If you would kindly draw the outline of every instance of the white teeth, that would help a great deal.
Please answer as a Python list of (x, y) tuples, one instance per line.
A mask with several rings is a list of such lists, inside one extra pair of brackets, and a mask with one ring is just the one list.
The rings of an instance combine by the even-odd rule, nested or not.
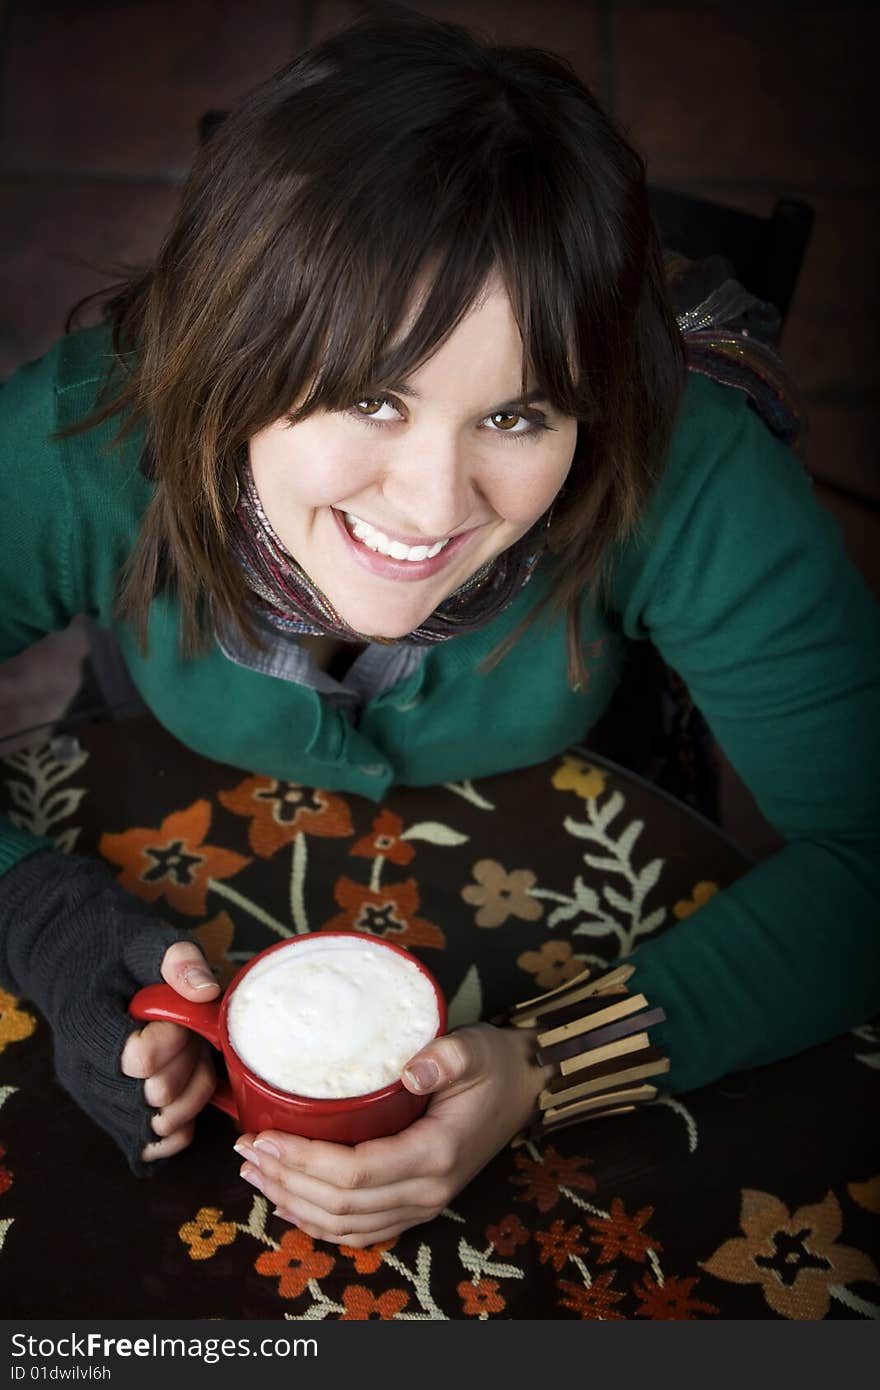
[(420, 545), (409, 547), (398, 541), (392, 541), (379, 530), (353, 514), (345, 512), (344, 515), (347, 526), (356, 539), (370, 549), (395, 559), (416, 562), (436, 556), (447, 545), (450, 538), (443, 539), (430, 546)]

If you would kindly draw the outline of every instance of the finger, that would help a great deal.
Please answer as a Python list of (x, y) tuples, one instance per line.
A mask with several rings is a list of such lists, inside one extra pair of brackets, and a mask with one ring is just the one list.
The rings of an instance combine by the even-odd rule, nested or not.
[(297, 1200), (276, 1208), (275, 1212), (301, 1228), (306, 1226), (321, 1232), (321, 1238), (346, 1243), (346, 1236), (367, 1236), (376, 1231), (394, 1228), (400, 1229), (429, 1220), (435, 1213), (430, 1213), (419, 1207), (393, 1209), (386, 1211), (378, 1210), (359, 1217), (337, 1217), (308, 1202)]
[(190, 1144), (196, 1130), (193, 1122), (177, 1130), (172, 1134), (160, 1140), (153, 1141), (146, 1145), (141, 1153), (141, 1157), (144, 1162), (151, 1162), (161, 1159), (170, 1157), (179, 1152)]
[(174, 1099), (181, 1094), (190, 1080), (198, 1063), (207, 1057), (207, 1045), (200, 1040), (191, 1037), (186, 1046), (178, 1053), (161, 1069), (147, 1077), (144, 1086), (144, 1098), (147, 1104), (160, 1109), (169, 1106)]
[(170, 1136), (177, 1130), (188, 1125), (209, 1101), (216, 1086), (216, 1078), (211, 1064), (206, 1057), (198, 1063), (188, 1083), (180, 1095), (152, 1118), (152, 1129), (162, 1138)]
[(250, 1141), (259, 1154), (261, 1167), (275, 1175), (274, 1160), (293, 1173), (303, 1173), (335, 1187), (353, 1191), (391, 1186), (434, 1170), (436, 1155), (432, 1150), (433, 1126), (426, 1126), (424, 1116), (401, 1133), (387, 1138), (366, 1141), (352, 1146), (290, 1135), (273, 1130), (263, 1131), (255, 1137), (244, 1135), (239, 1142)]
[(406, 1089), (416, 1094), (435, 1093), (461, 1083), (471, 1084), (481, 1077), (484, 1064), (482, 1037), (477, 1030), (463, 1029), (434, 1040), (407, 1062), (401, 1074), (401, 1080)]
[(236, 1151), (247, 1159), (249, 1167), (258, 1171), (247, 1176), (273, 1202), (288, 1205), (294, 1200), (304, 1200), (313, 1207), (333, 1216), (348, 1218), (361, 1217), (378, 1212), (392, 1212), (396, 1209), (408, 1207), (426, 1210), (438, 1202), (441, 1209), (445, 1202), (445, 1192), (437, 1181), (423, 1176), (392, 1185), (356, 1190), (337, 1187), (305, 1174), (286, 1169), (281, 1162), (268, 1156), (263, 1149), (238, 1141), (235, 1146)]
[(214, 998), (220, 987), (209, 966), (203, 953), (194, 941), (179, 941), (171, 945), (165, 953), (161, 966), (161, 976), (176, 992), (193, 1001), (206, 1002)]
[[(396, 1223), (363, 1233), (351, 1233), (341, 1237), (334, 1236), (323, 1231), (319, 1226), (305, 1220), (297, 1220), (292, 1223), (306, 1234), (316, 1239), (355, 1249), (363, 1249), (381, 1242), (390, 1241), (407, 1229), (409, 1224), (419, 1224), (403, 1222)], [(275, 1213), (284, 1220), (291, 1220), (284, 1211), (279, 1210)]]
[(152, 1022), (130, 1034), (125, 1043), (119, 1062), (124, 1075), (144, 1079), (159, 1072), (181, 1052), (191, 1045), (194, 1034), (180, 1025), (162, 1020)]

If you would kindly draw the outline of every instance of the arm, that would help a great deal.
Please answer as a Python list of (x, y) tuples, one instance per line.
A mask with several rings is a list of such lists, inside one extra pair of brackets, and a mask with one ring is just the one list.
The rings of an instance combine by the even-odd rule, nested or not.
[(650, 638), (687, 683), (716, 738), (787, 845), (689, 917), (634, 952), (631, 987), (665, 1009), (668, 1020), (652, 1031), (652, 1040), (671, 1056), (670, 1090), (687, 1090), (734, 1071), (793, 1054), (853, 1027), (880, 1009), (880, 616), (876, 603), (843, 551), (837, 524), (818, 506), (800, 463), (772, 437), (735, 392), (700, 382), (714, 412), (713, 444), (694, 430), (659, 487), (642, 547), (625, 560), (619, 578), (620, 607), (627, 636)]
[[(213, 1089), (213, 1071), (205, 1051), (186, 1031), (170, 1024), (152, 1024), (142, 1029), (126, 1014), (127, 1001), (139, 986), (162, 977), (188, 998), (205, 998), (186, 978), (195, 965), (206, 966), (198, 947), (183, 933), (162, 926), (149, 909), (119, 888), (101, 860), (57, 852), (52, 842), (0, 816), (0, 983), (34, 1000), (52, 1026), (57, 1077), (92, 1118), (115, 1138), (135, 1172), (147, 1172), (143, 1162), (168, 1156), (190, 1141), (193, 1117)], [(47, 633), (64, 628), (75, 613), (95, 608), (99, 601), (89, 577), (93, 549), (82, 541), (64, 446), (48, 437), (58, 426), (60, 344), (42, 359), (21, 369), (0, 392), (0, 592), (0, 661), (16, 654)], [(95, 373), (87, 371), (79, 392), (78, 411), (88, 410)], [(94, 530), (114, 536), (109, 516), (96, 518)], [(202, 986), (217, 991), (208, 972)]]

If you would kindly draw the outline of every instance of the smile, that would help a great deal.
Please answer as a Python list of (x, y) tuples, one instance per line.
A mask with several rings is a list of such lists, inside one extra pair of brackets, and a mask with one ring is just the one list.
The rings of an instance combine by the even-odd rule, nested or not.
[(459, 553), (471, 544), (476, 536), (483, 531), (483, 526), (472, 527), (453, 535), (428, 541), (415, 537), (388, 536), (386, 532), (350, 512), (330, 508), (339, 532), (352, 559), (379, 578), (396, 581), (419, 581), (428, 579), (447, 567)]
[(344, 518), (347, 529), (354, 538), (370, 550), (397, 560), (415, 563), (436, 557), (450, 541), (448, 537), (429, 544), (419, 543), (410, 546), (398, 539), (390, 539), (384, 532), (349, 512), (345, 512)]

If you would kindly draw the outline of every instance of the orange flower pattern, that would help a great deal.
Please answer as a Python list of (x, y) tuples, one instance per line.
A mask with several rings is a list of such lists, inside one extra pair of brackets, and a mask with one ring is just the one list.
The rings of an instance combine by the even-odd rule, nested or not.
[(311, 1280), (319, 1280), (329, 1274), (335, 1263), (334, 1258), (321, 1250), (316, 1250), (313, 1238), (298, 1229), (291, 1229), (282, 1236), (279, 1249), (264, 1252), (257, 1257), (254, 1267), (260, 1275), (278, 1279), (278, 1293), (281, 1298), (292, 1299), (299, 1297), (305, 1290)]
[(853, 1200), (867, 1211), (880, 1215), (880, 1174), (863, 1183), (853, 1182), (848, 1184), (848, 1191)]
[(813, 1320), (823, 1318), (828, 1310), (831, 1288), (861, 1281), (880, 1282), (880, 1276), (872, 1259), (858, 1250), (836, 1242), (843, 1228), (840, 1204), (832, 1191), (820, 1203), (800, 1207), (793, 1213), (773, 1194), (748, 1189), (742, 1191), (741, 1228), (745, 1235), (725, 1241), (701, 1266), (718, 1279), (744, 1284), (759, 1284), (771, 1309), (784, 1318)]
[(517, 959), (517, 963), (522, 969), (535, 977), (535, 983), (544, 990), (552, 989), (572, 978), (583, 970), (583, 962), (575, 956), (571, 944), (566, 941), (550, 941), (544, 942), (539, 950), (523, 952)]
[(696, 1277), (686, 1278), (667, 1277), (662, 1285), (645, 1272), (641, 1283), (633, 1286), (640, 1303), (635, 1316), (659, 1320), (694, 1320), (698, 1312), (716, 1316), (720, 1311), (715, 1305), (690, 1297), (698, 1281)]
[(486, 1228), (486, 1237), (492, 1244), (498, 1253), (504, 1256), (509, 1256), (514, 1254), (518, 1246), (526, 1244), (530, 1238), (530, 1234), (517, 1215), (509, 1214), (501, 1219), (496, 1225), (491, 1225)]
[(555, 1270), (559, 1271), (572, 1255), (586, 1255), (586, 1248), (577, 1242), (581, 1234), (581, 1226), (576, 1226), (566, 1229), (563, 1220), (557, 1219), (547, 1231), (536, 1231), (535, 1240), (540, 1249), (540, 1259), (542, 1263), (551, 1262)]
[(37, 1025), (37, 1019), (26, 1010), (20, 1007), (18, 998), (0, 987), (0, 1054), (10, 1044), (22, 1041), (33, 1034)]
[(694, 885), (691, 898), (678, 901), (673, 905), (673, 915), (680, 920), (684, 919), (695, 913), (719, 891), (719, 884), (709, 881), (700, 881)]
[(227, 952), (232, 948), (235, 927), (227, 912), (221, 910), (214, 918), (198, 927), (193, 934), (202, 949), (209, 964), (223, 989), (229, 984), (239, 966), (227, 959)]
[(166, 817), (158, 829), (135, 828), (119, 834), (103, 834), (99, 843), (99, 851), (103, 857), (124, 870), (117, 878), (121, 886), (134, 895), (151, 903), (164, 896), (171, 907), (187, 915), (204, 916), (210, 881), (231, 878), (252, 861), (238, 853), (205, 843), (211, 822), (211, 804), (206, 800), (199, 800), (183, 811), (175, 812)]
[(608, 777), (603, 770), (575, 756), (567, 754), (562, 756), (562, 765), (553, 775), (552, 784), (555, 789), (561, 791), (572, 791), (586, 800), (598, 798), (604, 791)]
[(295, 783), (278, 781), (266, 776), (253, 776), (245, 779), (232, 790), (218, 792), (218, 801), (232, 813), (249, 819), (248, 836), (250, 847), (258, 857), (269, 858), (303, 833), (324, 837), (345, 838), (354, 832), (348, 805), (343, 798), (318, 789), (305, 788)]
[(662, 1247), (654, 1240), (643, 1233), (642, 1228), (653, 1214), (653, 1207), (647, 1207), (629, 1217), (620, 1199), (614, 1198), (611, 1203), (610, 1216), (603, 1218), (588, 1217), (588, 1225), (596, 1232), (589, 1238), (599, 1246), (597, 1256), (599, 1264), (606, 1264), (622, 1256), (631, 1260), (644, 1262), (649, 1250), (659, 1251)]
[(381, 856), (397, 866), (406, 866), (415, 856), (415, 847), (401, 838), (404, 828), (402, 818), (388, 810), (384, 810), (373, 821), (371, 834), (360, 839), (351, 847), (350, 853), (354, 856), (369, 858)]
[(463, 1281), (457, 1285), (457, 1291), (462, 1301), (464, 1312), (468, 1317), (502, 1312), (506, 1306), (506, 1301), (499, 1291), (500, 1285), (496, 1279), (482, 1278), (475, 1282)]
[(540, 1212), (549, 1212), (559, 1201), (562, 1188), (572, 1188), (587, 1192), (594, 1192), (596, 1188), (595, 1178), (581, 1171), (590, 1161), (580, 1157), (564, 1158), (550, 1145), (544, 1152), (543, 1161), (537, 1162), (518, 1154), (515, 1161), (521, 1173), (511, 1179), (513, 1183), (524, 1188), (519, 1200), (535, 1202)]
[(564, 1280), (558, 1281), (558, 1288), (565, 1296), (558, 1300), (560, 1306), (575, 1312), (584, 1320), (624, 1320), (624, 1314), (615, 1310), (614, 1305), (623, 1301), (625, 1294), (611, 1287), (614, 1279), (614, 1271), (595, 1276), (590, 1286), (580, 1285)]
[(479, 908), (475, 918), (476, 926), (493, 928), (504, 924), (511, 915), (527, 921), (537, 921), (543, 914), (543, 905), (527, 891), (536, 884), (536, 875), (525, 868), (508, 873), (499, 863), (488, 859), (477, 862), (472, 869), (476, 884), (467, 885), (460, 893), (464, 901)]
[(338, 879), (334, 891), (335, 900), (343, 911), (323, 924), (322, 930), (331, 931), (345, 930), (361, 931), (409, 947), (445, 947), (445, 937), (440, 928), (416, 915), (420, 902), (416, 879), (411, 879), (379, 889), (372, 889), (343, 876)]
[(352, 1259), (357, 1273), (362, 1274), (368, 1274), (375, 1273), (382, 1263), (383, 1253), (391, 1249), (397, 1244), (397, 1238), (392, 1239), (361, 1248), (356, 1248), (340, 1245), (339, 1249), (340, 1253)]
[(199, 1209), (194, 1220), (183, 1224), (178, 1231), (180, 1240), (190, 1247), (189, 1254), (191, 1260), (201, 1261), (211, 1258), (220, 1247), (231, 1244), (236, 1239), (236, 1228), (234, 1223), (221, 1220), (221, 1211), (216, 1208), (203, 1207)]
[(349, 1285), (343, 1291), (342, 1300), (346, 1310), (344, 1314), (340, 1315), (340, 1320), (389, 1320), (395, 1318), (409, 1303), (409, 1293), (399, 1289), (390, 1290), (377, 1296), (364, 1286), (358, 1285)]

